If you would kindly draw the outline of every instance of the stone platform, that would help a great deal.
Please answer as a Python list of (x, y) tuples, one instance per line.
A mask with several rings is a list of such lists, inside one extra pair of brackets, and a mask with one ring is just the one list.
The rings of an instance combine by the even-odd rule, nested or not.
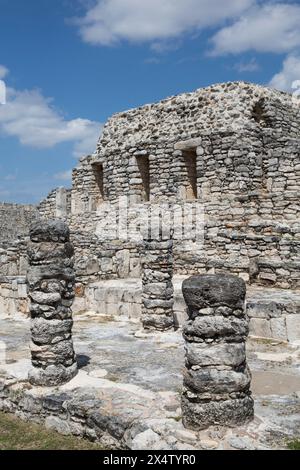
[[(14, 316), (17, 312), (29, 315), (29, 302), (27, 292), (26, 280), (25, 276), (0, 276), (0, 312), (5, 313), (9, 316)], [(1, 250), (0, 253), (1, 256)]]
[(107, 316), (82, 314), (76, 317), (74, 327), (74, 341), (80, 369), (78, 376), (64, 386), (48, 388), (32, 387), (26, 379), (30, 365), (29, 338), (29, 321), (23, 318), (11, 320), (0, 317), (0, 341), (6, 345), (7, 350), (5, 359), (2, 347), (2, 361), (0, 379), (0, 409), (17, 415), (26, 420), (32, 420), (65, 434), (72, 434), (100, 441), (109, 448), (185, 450), (192, 449), (268, 449), (284, 448), (287, 440), (299, 437), (300, 419), (300, 378), (299, 361), (300, 353), (298, 347), (275, 341), (250, 339), (248, 343), (248, 359), (253, 376), (253, 389), (255, 401), (255, 420), (250, 424), (233, 429), (214, 427), (200, 433), (184, 430), (181, 420), (180, 395), (184, 354), (181, 332), (158, 334), (146, 334), (141, 331), (138, 323), (118, 321), (111, 321)]
[[(300, 334), (300, 291), (296, 290), (248, 286), (247, 291), (247, 311), (250, 318), (250, 335), (259, 337), (287, 341), (292, 343), (299, 342)], [(90, 284), (86, 288), (83, 296), (77, 296), (74, 303), (73, 310), (75, 314), (86, 311), (108, 316), (121, 320), (140, 321), (142, 306), (141, 298), (142, 294), (142, 284), (141, 279), (131, 278), (127, 279), (107, 280)], [(0, 277), (0, 311), (12, 319), (18, 312), (28, 316), (29, 310), (25, 278), (21, 276), (17, 278)], [(186, 307), (181, 290), (182, 283), (185, 277), (178, 276), (173, 279), (175, 300), (174, 311), (179, 327), (186, 318)]]
[[(254, 336), (292, 342), (299, 341), (300, 335), (300, 291), (251, 286), (247, 288), (247, 312), (250, 318), (250, 334)], [(141, 279), (119, 279), (103, 281), (91, 284), (86, 288), (85, 297), (77, 297), (73, 308), (74, 312), (89, 311), (114, 317), (135, 320), (139, 320), (141, 316), (142, 305), (141, 301), (142, 291), (142, 284)], [(181, 288), (184, 277), (178, 277), (173, 278), (175, 300), (174, 311), (179, 327), (186, 318), (186, 305), (183, 298)]]

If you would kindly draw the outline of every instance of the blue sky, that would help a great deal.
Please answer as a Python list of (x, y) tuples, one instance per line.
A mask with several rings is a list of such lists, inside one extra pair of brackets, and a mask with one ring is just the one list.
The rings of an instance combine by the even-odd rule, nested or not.
[(70, 171), (76, 164), (78, 158), (95, 150), (102, 124), (113, 113), (218, 82), (237, 80), (246, 80), (290, 91), (294, 81), (300, 79), (300, 1), (218, 0), (25, 0), (0, 0), (0, 78), (7, 86), (7, 104), (0, 104), (0, 201), (36, 203), (54, 187), (70, 185)]

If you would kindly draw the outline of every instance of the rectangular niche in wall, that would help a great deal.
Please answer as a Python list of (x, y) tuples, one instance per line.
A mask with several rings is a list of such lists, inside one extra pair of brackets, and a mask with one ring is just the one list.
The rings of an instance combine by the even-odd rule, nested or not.
[(95, 187), (96, 193), (95, 195), (96, 203), (99, 204), (104, 200), (104, 178), (103, 165), (99, 163), (96, 163), (92, 165), (92, 166), (95, 179)]
[(150, 199), (150, 172), (149, 157), (144, 155), (136, 157), (137, 164), (141, 180), (141, 195), (142, 201), (149, 201)]
[(185, 167), (185, 175), (186, 179), (185, 186), (186, 192), (185, 190), (186, 200), (193, 200), (197, 199), (198, 195), (197, 188), (197, 156), (196, 149), (190, 149), (192, 150), (187, 150), (183, 152), (184, 161)]

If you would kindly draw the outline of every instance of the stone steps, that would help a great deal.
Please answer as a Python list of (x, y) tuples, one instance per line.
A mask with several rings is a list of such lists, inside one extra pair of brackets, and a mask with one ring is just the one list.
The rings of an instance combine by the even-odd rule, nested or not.
[(293, 290), (279, 289), (260, 287), (249, 287), (247, 297), (247, 312), (250, 319), (250, 333), (254, 336), (266, 338), (271, 338), (283, 341), (288, 341), (292, 343), (299, 342), (300, 334), (300, 291)]

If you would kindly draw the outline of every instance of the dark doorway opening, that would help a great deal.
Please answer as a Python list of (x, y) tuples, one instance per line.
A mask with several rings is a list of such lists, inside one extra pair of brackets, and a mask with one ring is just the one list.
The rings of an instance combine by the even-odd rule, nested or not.
[(197, 186), (197, 157), (196, 150), (186, 150), (183, 154), (185, 163), (186, 174), (187, 178), (186, 185), (186, 200), (193, 200), (197, 199), (198, 195)]
[(137, 157), (137, 164), (139, 171), (142, 183), (142, 200), (145, 201), (149, 201), (150, 199), (150, 170), (149, 157), (147, 156), (140, 156), (142, 157)]
[(98, 199), (97, 197), (98, 202), (100, 202), (104, 200), (104, 178), (103, 165), (99, 163), (97, 163), (93, 165), (93, 170), (95, 178), (96, 186), (99, 192), (98, 193)]

